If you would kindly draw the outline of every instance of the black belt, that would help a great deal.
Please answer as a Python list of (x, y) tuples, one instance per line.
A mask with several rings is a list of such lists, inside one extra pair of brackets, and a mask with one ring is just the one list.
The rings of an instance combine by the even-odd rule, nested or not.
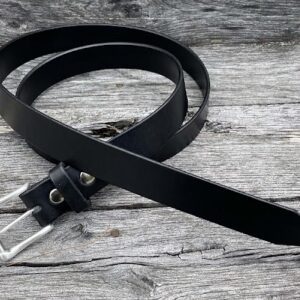
[[(178, 153), (195, 138), (203, 126), (207, 115), (209, 88), (209, 77), (204, 65), (194, 52), (171, 38), (147, 30), (129, 27), (101, 25), (82, 25), (55, 28), (27, 34), (7, 44), (0, 49), (0, 79), (2, 83), (9, 73), (27, 61), (49, 53), (60, 52), (34, 68), (22, 81), (15, 96), (0, 84), (0, 113), (9, 125), (24, 138), (35, 151), (50, 161), (58, 163), (49, 173), (48, 177), (29, 188), (25, 186), (0, 200), (3, 202), (21, 193), (20, 197), (29, 210), (16, 221), (32, 213), (43, 228), (33, 236), (9, 250), (0, 245), (0, 259), (8, 260), (53, 228), (52, 222), (68, 210), (79, 212), (89, 207), (89, 197), (109, 183), (156, 201), (188, 213), (239, 231), (274, 243), (292, 245), (300, 245), (300, 217), (297, 211), (280, 206), (192, 175), (165, 165), (159, 162)], [(164, 104), (146, 118), (108, 142), (98, 140), (51, 118), (31, 107), (34, 100), (45, 90), (52, 85), (68, 77), (90, 71), (111, 68), (131, 68), (151, 71), (167, 77), (176, 84), (176, 88)], [(187, 110), (187, 100), (184, 82), (183, 69), (193, 78), (201, 90), (204, 99), (195, 115), (182, 126)], [(6, 232), (15, 222), (2, 229)]]

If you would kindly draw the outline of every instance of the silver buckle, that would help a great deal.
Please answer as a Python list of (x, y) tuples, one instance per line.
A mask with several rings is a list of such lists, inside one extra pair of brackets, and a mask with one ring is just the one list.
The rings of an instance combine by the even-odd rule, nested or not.
[[(4, 262), (8, 261), (14, 257), (30, 245), (41, 238), (52, 230), (55, 227), (51, 224), (49, 224), (28, 238), (18, 244), (14, 246), (9, 249), (5, 249), (0, 239), (0, 261), (4, 261)], [(0, 231), (0, 235), (6, 232), (18, 223), (29, 216), (33, 214), (36, 210), (41, 209), (37, 206), (27, 211), (2, 229)], [(0, 199), (0, 205), (7, 201), (11, 200), (17, 197), (28, 189), (29, 184), (25, 184), (11, 193), (1, 198)]]

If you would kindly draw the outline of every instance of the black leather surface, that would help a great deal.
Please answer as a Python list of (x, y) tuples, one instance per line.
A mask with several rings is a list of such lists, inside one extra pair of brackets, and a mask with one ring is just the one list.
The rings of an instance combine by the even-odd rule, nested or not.
[[(21, 37), (0, 49), (0, 77), (1, 83), (10, 72), (30, 59), (49, 53), (61, 52), (38, 66), (27, 75), (19, 86), (16, 97), (11, 94), (1, 85), (0, 90), (0, 112), (2, 116), (13, 129), (23, 136), (26, 140), (39, 154), (52, 161), (65, 163), (55, 170), (55, 180), (52, 175), (32, 187), (20, 197), (29, 208), (39, 205), (42, 209), (35, 215), (41, 225), (46, 225), (68, 210), (80, 211), (86, 207), (85, 200), (108, 183), (113, 184), (143, 196), (191, 214), (268, 241), (281, 244), (300, 245), (300, 216), (296, 211), (273, 204), (170, 167), (159, 162), (178, 153), (194, 139), (204, 124), (207, 113), (209, 86), (208, 74), (202, 62), (190, 49), (167, 37), (150, 31), (135, 28), (103, 25), (83, 25), (56, 28), (34, 33)], [(50, 86), (67, 77), (91, 70), (122, 67), (143, 69), (161, 74), (172, 80), (176, 85), (175, 90), (161, 107), (145, 119), (107, 143), (88, 136), (39, 112), (30, 106), (37, 96)], [(187, 102), (182, 69), (195, 80), (202, 92), (204, 98), (197, 113), (188, 123), (181, 127), (187, 111)], [(58, 206), (49, 202), (49, 192), (56, 187), (67, 200)], [(96, 183), (89, 187), (83, 185), (78, 178), (81, 170), (97, 177)]]

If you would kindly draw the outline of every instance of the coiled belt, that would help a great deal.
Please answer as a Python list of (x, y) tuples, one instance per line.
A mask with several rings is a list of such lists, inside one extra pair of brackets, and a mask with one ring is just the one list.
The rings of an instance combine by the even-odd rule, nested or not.
[[(43, 228), (37, 233), (10, 249), (0, 245), (0, 259), (8, 260), (53, 228), (52, 222), (66, 211), (80, 212), (89, 206), (91, 196), (107, 184), (112, 184), (132, 192), (188, 213), (256, 237), (275, 243), (291, 245), (300, 245), (300, 217), (297, 211), (280, 206), (192, 175), (165, 165), (160, 162), (176, 154), (189, 144), (197, 135), (203, 126), (207, 115), (209, 88), (209, 77), (204, 65), (193, 51), (173, 39), (151, 31), (131, 27), (100, 25), (82, 25), (55, 28), (27, 34), (3, 46), (0, 50), (0, 82), (2, 83), (9, 73), (24, 63), (42, 55), (60, 52), (36, 67), (21, 82), (15, 96), (0, 84), (0, 113), (9, 125), (24, 138), (37, 153), (58, 165), (49, 172), (48, 177), (30, 187), (24, 186), (4, 198), (0, 202), (7, 201), (18, 194), (29, 210), (23, 215), (0, 231), (5, 232), (27, 215), (32, 214)], [(85, 72), (111, 68), (131, 68), (151, 71), (162, 75), (173, 81), (176, 86), (169, 98), (154, 113), (108, 142), (98, 140), (49, 117), (33, 108), (31, 104), (41, 93), (52, 85), (66, 78)], [(203, 95), (203, 100), (199, 105), (199, 109), (189, 121), (182, 126), (187, 110), (187, 99), (183, 74), (184, 69), (196, 82)]]

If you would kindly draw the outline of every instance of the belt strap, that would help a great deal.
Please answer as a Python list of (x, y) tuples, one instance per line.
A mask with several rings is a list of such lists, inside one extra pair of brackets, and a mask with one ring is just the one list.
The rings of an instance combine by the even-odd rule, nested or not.
[[(42, 227), (50, 229), (52, 222), (62, 214), (71, 210), (79, 212), (87, 208), (90, 204), (89, 197), (107, 184), (112, 184), (171, 207), (256, 237), (275, 243), (291, 245), (300, 245), (300, 217), (297, 211), (274, 204), (165, 165), (160, 162), (179, 152), (195, 138), (203, 126), (206, 120), (209, 92), (209, 77), (205, 67), (199, 58), (191, 49), (168, 37), (148, 30), (121, 26), (95, 25), (81, 25), (54, 28), (27, 34), (3, 46), (0, 50), (0, 83), (4, 80), (12, 71), (27, 61), (46, 54), (59, 52), (30, 71), (20, 84), (15, 97), (1, 84), (0, 89), (0, 114), (13, 129), (20, 134), (35, 151), (47, 159), (58, 164), (45, 179), (27, 189), (19, 196)], [(161, 74), (175, 83), (175, 87), (171, 95), (157, 110), (135, 125), (107, 142), (98, 140), (47, 116), (30, 106), (41, 93), (54, 84), (68, 77), (95, 70), (111, 68), (131, 68), (145, 70)], [(183, 125), (187, 110), (187, 99), (184, 81), (183, 69), (194, 79), (202, 93), (203, 99), (196, 114)]]

